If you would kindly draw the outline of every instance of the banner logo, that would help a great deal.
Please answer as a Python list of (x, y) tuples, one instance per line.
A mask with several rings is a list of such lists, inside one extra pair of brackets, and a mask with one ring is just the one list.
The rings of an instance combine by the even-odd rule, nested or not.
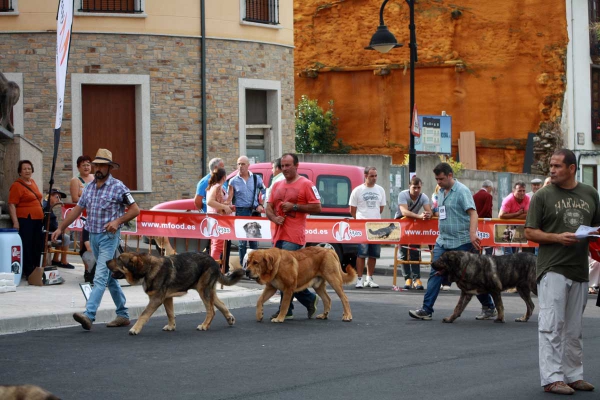
[(11, 249), (11, 272), (15, 274), (19, 274), (21, 270), (21, 247), (19, 246), (12, 246)]
[(200, 226), (200, 231), (204, 236), (209, 237), (218, 237), (219, 235), (219, 225), (217, 220), (208, 216), (201, 221)]
[(361, 231), (359, 231), (350, 229), (350, 224), (344, 221), (340, 221), (333, 226), (332, 233), (333, 237), (338, 241), (351, 241), (353, 237), (363, 236)]

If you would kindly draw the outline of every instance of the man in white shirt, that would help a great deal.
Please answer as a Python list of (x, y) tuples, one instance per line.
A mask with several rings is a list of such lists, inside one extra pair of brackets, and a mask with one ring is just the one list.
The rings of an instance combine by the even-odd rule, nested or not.
[[(366, 167), (364, 172), (365, 178), (365, 183), (358, 186), (352, 191), (349, 202), (351, 210), (352, 217), (356, 219), (381, 219), (381, 214), (386, 204), (386, 197), (384, 189), (380, 186), (376, 184), (377, 178), (377, 171), (375, 167)], [(380, 257), (381, 246), (378, 244), (360, 244), (356, 263), (358, 279), (356, 284), (356, 288), (361, 288), (366, 287), (377, 288), (380, 286), (374, 282), (372, 277), (375, 269), (376, 259)], [(364, 283), (362, 277), (366, 258), (368, 258), (367, 265), (367, 276)]]

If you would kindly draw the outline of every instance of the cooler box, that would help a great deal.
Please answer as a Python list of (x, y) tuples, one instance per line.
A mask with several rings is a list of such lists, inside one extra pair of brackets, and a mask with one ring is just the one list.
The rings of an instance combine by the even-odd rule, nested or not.
[(10, 228), (8, 229), (0, 229), (0, 272), (14, 273), (14, 281), (16, 286), (18, 286), (20, 282), (22, 273), (22, 242), (17, 229)]

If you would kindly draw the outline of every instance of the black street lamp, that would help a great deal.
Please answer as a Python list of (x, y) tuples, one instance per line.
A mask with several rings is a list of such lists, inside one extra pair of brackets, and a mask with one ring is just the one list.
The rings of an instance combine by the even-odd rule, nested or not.
[[(410, 115), (409, 136), (410, 140), (409, 151), (409, 172), (411, 177), (416, 171), (416, 156), (414, 135), (412, 134), (413, 120), (413, 113), (415, 101), (414, 89), (415, 83), (414, 67), (417, 59), (416, 29), (414, 19), (414, 8), (415, 0), (405, 0), (409, 7), (410, 11), (410, 21), (409, 25), (410, 37), (409, 50), (410, 48)], [(389, 31), (384, 23), (383, 13), (385, 6), (389, 0), (384, 0), (380, 9), (380, 23), (375, 34), (372, 36), (370, 45), (364, 49), (371, 50), (376, 50), (382, 53), (386, 53), (394, 48), (403, 46), (397, 42), (393, 34)]]

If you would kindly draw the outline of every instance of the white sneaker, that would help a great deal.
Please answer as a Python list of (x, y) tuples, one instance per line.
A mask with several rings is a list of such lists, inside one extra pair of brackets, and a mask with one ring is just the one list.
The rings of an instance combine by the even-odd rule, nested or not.
[(450, 290), (450, 286), (448, 285), (442, 285), (442, 288), (440, 288), (444, 291), (448, 291)]
[(375, 283), (371, 278), (370, 280), (366, 280), (364, 283), (364, 287), (379, 288), (379, 285)]
[(363, 288), (363, 281), (361, 276), (359, 279), (358, 277), (355, 287), (358, 288)]

